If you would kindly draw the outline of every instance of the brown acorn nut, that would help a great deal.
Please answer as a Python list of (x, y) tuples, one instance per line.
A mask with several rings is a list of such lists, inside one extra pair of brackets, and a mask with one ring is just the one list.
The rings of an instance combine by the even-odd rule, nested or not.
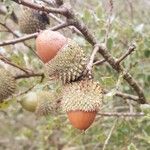
[(83, 130), (85, 130), (90, 127), (91, 124), (93, 123), (97, 112), (95, 111), (86, 112), (82, 111), (69, 111), (71, 112), (67, 112), (68, 118), (73, 126), (78, 129)]
[(37, 105), (38, 100), (37, 93), (35, 92), (31, 92), (29, 93), (28, 93), (24, 96), (23, 97), (20, 102), (21, 106), (26, 110), (31, 112), (35, 112)]
[(21, 14), (19, 18), (18, 17), (19, 25), (20, 29), (22, 33), (30, 34), (32, 33), (39, 32), (37, 31), (41, 30), (45, 29), (47, 24), (49, 24), (49, 18), (46, 16), (48, 15), (42, 12), (41, 13), (38, 11), (24, 6), (23, 8), (22, 6)]
[(0, 68), (0, 102), (2, 102), (14, 93), (16, 88), (16, 82), (14, 78), (8, 71), (3, 68)]
[(58, 32), (49, 30), (45, 30), (41, 32), (40, 32), (37, 37), (36, 40), (36, 50), (38, 55), (44, 63), (48, 62), (49, 61), (56, 56), (57, 52), (67, 43), (67, 38), (66, 38), (61, 34)]
[(83, 74), (86, 68), (87, 60), (88, 60), (86, 55), (85, 54), (84, 50), (80, 47), (77, 43), (70, 39), (68, 39), (68, 41), (66, 45), (64, 45), (64, 47), (58, 51), (57, 55), (47, 63), (46, 63), (45, 67), (48, 75), (49, 77), (54, 79), (57, 80), (62, 81), (63, 84), (68, 83), (74, 81), (75, 81), (81, 77), (82, 77)]
[(65, 86), (64, 87), (63, 94), (63, 98), (61, 104), (64, 111), (67, 112), (68, 118), (73, 126), (81, 130), (86, 130), (93, 122), (95, 118), (97, 111), (101, 108), (103, 97), (103, 91), (101, 87), (98, 83), (91, 80), (83, 80), (81, 81), (75, 82), (68, 84)]

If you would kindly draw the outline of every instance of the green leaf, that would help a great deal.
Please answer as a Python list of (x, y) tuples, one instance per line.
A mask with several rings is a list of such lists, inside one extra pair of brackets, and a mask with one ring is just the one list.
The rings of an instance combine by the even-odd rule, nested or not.
[(114, 86), (115, 85), (115, 81), (113, 77), (111, 76), (109, 77), (102, 77), (101, 79), (104, 85), (108, 86), (111, 87), (109, 86)]
[(13, 102), (13, 100), (7, 100), (9, 101), (5, 101), (1, 103), (0, 104), (0, 110), (4, 110), (8, 108)]
[(113, 42), (112, 38), (108, 38), (107, 43), (107, 47), (108, 49), (112, 49), (113, 43)]
[(90, 19), (91, 21), (91, 14), (89, 10), (85, 10), (84, 13), (84, 19), (87, 23)]
[(148, 57), (146, 58), (150, 57), (150, 50), (145, 50), (144, 53), (145, 57)]

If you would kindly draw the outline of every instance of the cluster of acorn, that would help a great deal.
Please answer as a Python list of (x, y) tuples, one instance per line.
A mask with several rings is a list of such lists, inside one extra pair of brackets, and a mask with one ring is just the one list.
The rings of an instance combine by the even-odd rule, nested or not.
[[(93, 122), (99, 109), (101, 108), (103, 96), (103, 91), (100, 85), (96, 82), (90, 79), (86, 78), (86, 68), (88, 60), (84, 50), (80, 47), (77, 43), (70, 39), (65, 37), (60, 33), (49, 30), (41, 31), (36, 39), (36, 50), (39, 57), (40, 57), (44, 64), (47, 77), (54, 80), (62, 85), (61, 92), (59, 93), (54, 92), (50, 91), (32, 92), (28, 93), (20, 102), (23, 108), (29, 111), (34, 112), (38, 115), (42, 116), (48, 115), (52, 113), (59, 107), (66, 112), (70, 121), (75, 128), (82, 130), (86, 130)], [(26, 8), (23, 11), (20, 21), (20, 27), (23, 33), (31, 33), (35, 32), (40, 29), (45, 29), (46, 22), (41, 20), (44, 18), (44, 14), (39, 14), (39, 12), (31, 10)], [(15, 91), (16, 82), (12, 75), (3, 69), (0, 69), (0, 76), (1, 74), (0, 83), (0, 100), (7, 98)]]
[(45, 64), (46, 71), (48, 78), (52, 79), (61, 83), (62, 87), (61, 101), (60, 106), (67, 114), (69, 119), (73, 126), (81, 130), (86, 130), (93, 122), (95, 118), (97, 112), (100, 108), (102, 104), (103, 95), (103, 91), (100, 85), (96, 82), (85, 77), (85, 72), (88, 60), (84, 50), (74, 41), (65, 37), (61, 34), (59, 32), (55, 32), (50, 30), (45, 30), (38, 34), (36, 41), (36, 47), (37, 53), (41, 59)]

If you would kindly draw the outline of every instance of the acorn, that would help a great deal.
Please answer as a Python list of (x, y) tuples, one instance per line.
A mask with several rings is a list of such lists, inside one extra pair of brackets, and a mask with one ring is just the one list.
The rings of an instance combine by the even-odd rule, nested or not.
[(98, 83), (91, 80), (80, 80), (82, 81), (74, 82), (73, 82), (64, 86), (63, 92), (63, 96), (61, 104), (64, 111), (67, 112), (68, 118), (72, 125), (76, 128), (81, 130), (85, 130), (90, 127), (90, 126), (93, 122), (97, 113), (100, 109), (102, 105), (103, 96), (103, 92), (102, 88)]
[(42, 91), (38, 92), (31, 92), (27, 94), (21, 99), (20, 103), (24, 109), (31, 112), (35, 112), (37, 114), (35, 115), (41, 116), (45, 116), (53, 112), (58, 106), (59, 94), (55, 93), (57, 92), (47, 91)]
[(85, 56), (85, 52), (77, 43), (70, 39), (68, 39), (67, 44), (66, 44), (58, 51), (56, 56), (47, 63), (46, 63), (45, 67), (48, 75), (49, 77), (54, 79), (57, 80), (62, 81), (63, 84), (78, 80), (78, 79), (82, 77), (86, 68), (87, 62), (88, 60), (86, 54)]
[(49, 24), (49, 19), (46, 13), (42, 12), (40, 12), (36, 10), (23, 6), (21, 9), (21, 13), (19, 18), (18, 19), (20, 29), (22, 33), (30, 34), (33, 33), (40, 31), (38, 30), (42, 30), (46, 29), (46, 25)]
[(11, 74), (11, 73), (6, 70), (2, 68), (0, 68), (0, 102), (2, 102), (14, 93), (16, 88), (16, 83), (15, 79)]
[(24, 96), (23, 97), (21, 100), (22, 101), (19, 101), (22, 107), (26, 110), (31, 112), (35, 112), (37, 105), (38, 101), (38, 97), (36, 92), (30, 92), (28, 93)]
[(44, 63), (48, 62), (49, 61), (56, 56), (57, 52), (66, 44), (67, 40), (67, 38), (63, 36), (63, 35), (58, 32), (49, 30), (45, 30), (41, 32), (40, 32), (37, 37), (36, 40), (36, 50), (38, 55)]
[(39, 93), (38, 94), (38, 101), (36, 109), (36, 115), (39, 116), (46, 116), (50, 114), (54, 114), (52, 113), (56, 112), (57, 108), (59, 107), (60, 95), (57, 93), (55, 92), (43, 91)]

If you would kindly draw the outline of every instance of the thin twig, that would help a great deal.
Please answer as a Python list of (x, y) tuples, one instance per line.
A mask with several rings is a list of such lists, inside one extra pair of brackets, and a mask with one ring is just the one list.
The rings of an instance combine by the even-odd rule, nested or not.
[(129, 48), (124, 55), (123, 55), (115, 62), (118, 64), (121, 62), (134, 51), (136, 47), (135, 44), (133, 44), (129, 46)]
[[(11, 40), (0, 42), (0, 46), (3, 46), (15, 44), (21, 42), (34, 38), (36, 38), (39, 33), (37, 32), (32, 34), (31, 34), (23, 36), (24, 37), (21, 37)], [(64, 28), (70, 25), (70, 23), (66, 22), (59, 24), (51, 28), (50, 29), (54, 31)]]
[(13, 34), (14, 36), (19, 37), (16, 33), (5, 24), (0, 22), (0, 26), (1, 25), (6, 28), (9, 32)]
[(34, 38), (39, 34), (37, 33), (33, 33), (33, 34), (22, 36), (24, 37), (17, 38), (12, 40), (4, 41), (0, 43), (0, 46), (3, 46), (15, 44), (20, 42)]
[(118, 120), (116, 119), (114, 122), (114, 123), (111, 129), (107, 138), (104, 143), (102, 150), (105, 150), (110, 138), (111, 138), (111, 136), (115, 128), (116, 124)]
[[(133, 95), (125, 93), (118, 91), (116, 91), (114, 95), (115, 96), (120, 97), (126, 100), (127, 99), (133, 100), (134, 101), (138, 101), (139, 97), (138, 99), (138, 96)], [(109, 91), (105, 89), (103, 89), (105, 95), (106, 94), (109, 92)]]
[[(69, 29), (73, 31), (71, 32), (75, 32), (77, 35), (82, 36), (83, 36), (81, 32), (76, 28), (73, 26), (68, 26)], [(59, 23), (63, 23), (65, 22), (53, 14), (51, 13), (49, 13), (49, 16)]]
[(38, 73), (30, 72), (32, 73), (23, 74), (19, 74), (15, 76), (15, 78), (16, 80), (24, 78), (36, 77), (40, 77), (44, 78), (44, 74), (42, 73)]
[(8, 64), (26, 73), (27, 75), (29, 72), (29, 70), (21, 67), (14, 63), (13, 63), (1, 54), (0, 55), (0, 60), (7, 64)]
[(146, 115), (143, 113), (135, 113), (127, 112), (123, 113), (113, 112), (99, 112), (98, 115), (102, 116), (115, 117), (140, 117)]
[[(0, 22), (0, 24), (4, 27), (11, 33), (16, 37), (18, 38), (21, 37), (17, 34), (10, 28), (5, 24)], [(37, 54), (36, 52), (32, 47), (25, 43), (25, 41), (23, 41), (23, 44), (32, 51), (35, 55), (36, 56), (39, 58), (40, 61), (41, 59)]]
[(139, 99), (139, 97), (134, 95), (129, 94), (117, 91), (115, 94), (115, 96), (121, 97), (121, 98), (125, 99), (129, 99), (134, 101), (138, 101)]
[(107, 30), (106, 28), (105, 42), (104, 42), (106, 46), (107, 44), (107, 43), (110, 31), (111, 27), (111, 20), (113, 9), (113, 0), (109, 0), (109, 8), (110, 10), (109, 11), (107, 25), (106, 23)]
[[(26, 90), (22, 92), (21, 92), (18, 94), (14, 95), (14, 97), (22, 96), (22, 95), (26, 94), (32, 90), (37, 84), (36, 84), (34, 85), (33, 85)], [(19, 100), (18, 101), (19, 103)]]
[(41, 82), (42, 82), (44, 77), (44, 73), (35, 73), (31, 70), (24, 68), (21, 67), (16, 64), (13, 63), (2, 55), (1, 53), (0, 56), (0, 60), (3, 61), (3, 62), (8, 64), (26, 73), (22, 74), (20, 74), (13, 77), (16, 79), (28, 78), (33, 77), (41, 77)]
[(93, 67), (95, 65), (101, 65), (105, 62), (107, 61), (104, 59), (97, 61), (93, 63)]
[(54, 0), (42, 0), (43, 2), (51, 6), (54, 6), (55, 2)]
[(99, 45), (95, 45), (94, 48), (93, 52), (92, 53), (88, 64), (87, 65), (87, 71), (91, 74), (93, 64), (95, 56), (97, 53), (99, 49)]
[(62, 23), (61, 23), (51, 28), (50, 29), (54, 31), (59, 30), (63, 28), (67, 27), (71, 25), (72, 24), (68, 22), (64, 22)]
[(21, 4), (25, 6), (30, 7), (30, 8), (42, 11), (49, 13), (66, 14), (66, 9), (64, 8), (59, 8), (47, 7), (43, 5), (41, 5), (34, 3), (23, 0), (11, 0), (19, 4)]

